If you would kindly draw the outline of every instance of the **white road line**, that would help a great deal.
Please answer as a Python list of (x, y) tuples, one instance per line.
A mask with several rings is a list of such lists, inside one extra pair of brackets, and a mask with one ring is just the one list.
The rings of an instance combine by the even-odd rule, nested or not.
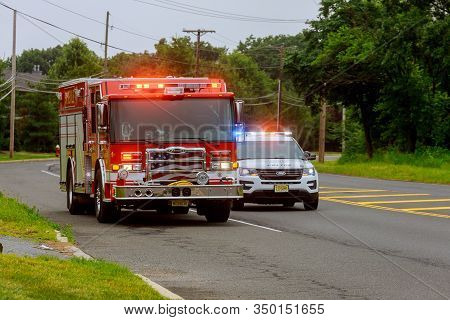
[[(263, 226), (258, 225), (243, 221), (234, 219), (229, 219), (227, 220), (239, 223), (244, 224), (255, 227), (261, 228), (267, 230), (281, 233), (283, 231), (275, 229)], [(197, 211), (193, 209), (191, 209), (188, 211), (195, 213), (197, 213)]]
[(229, 219), (229, 221), (231, 221), (244, 224), (247, 225), (260, 228), (267, 230), (281, 233), (283, 231), (267, 227), (254, 224), (239, 220), (233, 219)]
[(48, 171), (42, 170), (40, 171), (43, 173), (45, 173), (49, 175), (54, 176), (59, 178), (60, 176), (59, 175)]

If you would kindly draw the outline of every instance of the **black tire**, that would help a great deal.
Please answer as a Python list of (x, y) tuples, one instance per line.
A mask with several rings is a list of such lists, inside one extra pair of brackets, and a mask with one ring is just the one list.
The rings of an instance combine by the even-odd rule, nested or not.
[(212, 223), (223, 223), (227, 222), (230, 216), (231, 206), (231, 201), (226, 201), (215, 200), (213, 201), (206, 201), (201, 207), (196, 210), (198, 210), (205, 215), (207, 222)]
[(240, 200), (233, 200), (231, 209), (234, 211), (240, 211), (244, 209), (245, 205), (245, 203), (243, 199), (238, 199)]
[(318, 209), (319, 199), (314, 199), (316, 200), (309, 201), (305, 201), (303, 202), (305, 210), (308, 211), (314, 211)]
[(112, 204), (104, 201), (104, 197), (103, 180), (100, 170), (97, 170), (95, 177), (95, 186), (94, 203), (95, 213), (97, 220), (101, 223), (110, 223), (115, 222), (119, 219), (120, 215), (120, 209)]
[(175, 214), (188, 214), (189, 212), (189, 207), (172, 207), (172, 212)]
[(287, 201), (283, 203), (283, 207), (287, 208), (291, 208), (294, 207), (296, 202), (294, 201)]
[(66, 180), (66, 195), (67, 207), (71, 215), (75, 215), (82, 214), (84, 209), (82, 205), (80, 197), (74, 192), (74, 184), (72, 175), (71, 171), (71, 167), (69, 167), (67, 171)]
[(164, 203), (166, 204), (160, 204), (157, 208), (157, 210), (156, 208), (158, 214), (164, 215), (172, 213), (171, 212), (171, 207), (167, 204), (169, 203)]

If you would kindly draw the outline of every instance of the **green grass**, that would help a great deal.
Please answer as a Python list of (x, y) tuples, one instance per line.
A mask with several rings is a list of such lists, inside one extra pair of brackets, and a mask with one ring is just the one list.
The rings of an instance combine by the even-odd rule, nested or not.
[(425, 149), (419, 151), (414, 154), (406, 154), (393, 151), (379, 153), (369, 160), (363, 155), (345, 155), (337, 161), (331, 161), (323, 163), (314, 163), (319, 173), (329, 173), (392, 180), (411, 181), (418, 182), (431, 183), (450, 184), (450, 151), (443, 149)]
[(86, 299), (92, 300), (101, 299), (153, 299), (165, 299), (161, 295), (150, 287), (141, 279), (125, 268), (112, 263), (95, 260), (88, 260), (75, 258), (68, 260), (61, 260), (51, 257), (41, 257), (37, 258), (23, 257), (8, 254), (0, 255), (0, 300), (11, 299), (67, 299), (71, 300)]
[(41, 241), (47, 240), (52, 241), (56, 241), (56, 235), (54, 230), (60, 230), (62, 234), (67, 237), (70, 242), (74, 241), (73, 235), (70, 226), (61, 227), (58, 225), (41, 216), (36, 208), (30, 208), (14, 199), (6, 197), (0, 193), (0, 235), (4, 235)]
[(9, 152), (7, 151), (0, 151), (0, 162), (4, 161), (17, 160), (25, 160), (40, 159), (44, 159), (55, 158), (55, 154), (53, 153), (43, 153), (23, 152), (15, 152), (14, 155), (13, 159), (9, 159)]

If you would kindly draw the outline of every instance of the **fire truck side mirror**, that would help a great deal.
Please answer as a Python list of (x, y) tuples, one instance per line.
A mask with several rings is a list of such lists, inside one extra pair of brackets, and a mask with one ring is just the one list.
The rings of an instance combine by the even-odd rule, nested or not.
[(103, 132), (107, 130), (108, 124), (108, 116), (107, 107), (106, 105), (102, 103), (98, 103), (96, 106), (97, 116), (97, 124), (98, 130)]
[(242, 100), (236, 100), (235, 103), (236, 110), (237, 116), (237, 122), (242, 122), (243, 120), (243, 113), (244, 101)]

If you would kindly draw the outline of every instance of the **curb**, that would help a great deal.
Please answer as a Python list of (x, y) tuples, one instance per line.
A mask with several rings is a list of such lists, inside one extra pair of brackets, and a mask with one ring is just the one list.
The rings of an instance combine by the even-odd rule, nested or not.
[(157, 291), (163, 296), (172, 300), (184, 300), (183, 298), (167, 289), (156, 283), (152, 281), (146, 277), (140, 274), (135, 274), (151, 287)]
[(58, 158), (44, 158), (42, 159), (30, 159), (16, 160), (12, 160), (0, 161), (0, 164), (5, 163), (20, 163), (33, 162), (37, 162), (54, 161), (60, 159)]
[[(140, 274), (135, 274), (140, 278), (148, 285), (165, 297), (172, 300), (185, 300), (179, 296), (167, 289), (156, 283), (152, 281), (146, 277)], [(77, 247), (71, 245), (69, 249), (75, 257), (83, 258), (87, 260), (93, 260), (94, 258), (87, 254)], [(59, 231), (55, 229), (57, 241), (64, 243), (68, 243), (67, 237), (63, 237)]]

